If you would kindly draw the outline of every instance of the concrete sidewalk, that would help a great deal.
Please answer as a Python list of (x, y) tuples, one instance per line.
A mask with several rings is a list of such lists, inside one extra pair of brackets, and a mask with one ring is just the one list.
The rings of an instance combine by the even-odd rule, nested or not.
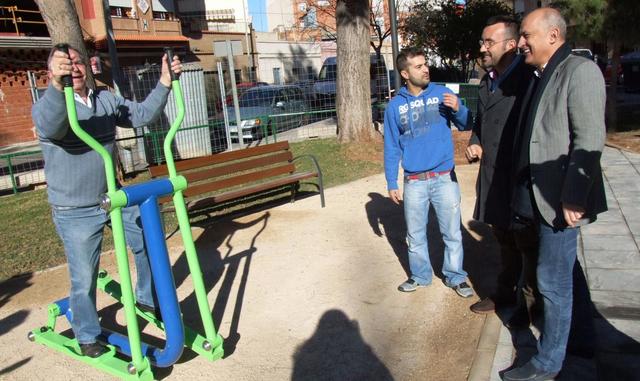
[[(640, 206), (638, 202), (640, 191), (640, 155), (606, 146), (601, 160), (604, 176), (609, 211), (600, 215), (597, 222), (582, 228), (579, 240), (578, 256), (585, 273), (595, 308), (596, 354), (592, 360), (568, 355), (558, 380), (640, 380)], [(529, 357), (535, 353), (534, 331), (530, 330), (510, 330), (504, 327), (496, 314), (487, 316), (479, 344), (475, 361), (469, 377), (471, 381), (500, 380), (499, 372), (510, 367), (513, 363)]]

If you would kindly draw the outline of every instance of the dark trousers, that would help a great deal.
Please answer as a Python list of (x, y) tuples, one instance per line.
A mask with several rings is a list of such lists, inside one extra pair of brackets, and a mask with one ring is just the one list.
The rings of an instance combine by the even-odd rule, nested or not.
[(492, 231), (500, 246), (501, 271), (498, 275), (497, 282), (497, 288), (491, 298), (498, 307), (513, 305), (517, 303), (517, 296), (518, 284), (522, 268), (522, 256), (517, 246), (514, 234), (512, 230), (503, 228), (496, 226), (492, 226)]
[(519, 302), (523, 302), (526, 307), (530, 322), (535, 323), (538, 319), (542, 318), (542, 306), (543, 304), (541, 296), (538, 290), (537, 279), (536, 275), (538, 258), (539, 244), (538, 230), (536, 226), (532, 224), (520, 229), (513, 230), (514, 241), (522, 257), (522, 270), (520, 274), (520, 285), (522, 290), (521, 299)]

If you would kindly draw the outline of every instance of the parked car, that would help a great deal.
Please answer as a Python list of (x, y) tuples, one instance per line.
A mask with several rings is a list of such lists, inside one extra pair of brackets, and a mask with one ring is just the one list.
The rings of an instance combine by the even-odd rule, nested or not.
[[(337, 57), (327, 57), (324, 62), (317, 79), (313, 87), (313, 97), (316, 108), (327, 109), (335, 109), (336, 95), (337, 63)], [(370, 85), (372, 102), (378, 101), (378, 96), (382, 99), (389, 96), (389, 81), (384, 56), (377, 57), (376, 54), (370, 54)]]
[(572, 54), (584, 57), (592, 61), (594, 61), (594, 56), (590, 49), (582, 48), (578, 48), (576, 49), (572, 49)]
[[(240, 82), (236, 84), (237, 93), (239, 98), (243, 92), (251, 88), (259, 86), (268, 86), (269, 84), (265, 82)], [(233, 106), (233, 93), (231, 87), (226, 88), (225, 100), (224, 101), (227, 106)], [(216, 111), (219, 112), (223, 109), (221, 100), (217, 98), (216, 105)]]
[[(241, 82), (236, 84), (237, 93), (239, 98), (246, 90), (254, 87), (261, 86), (268, 86), (269, 84), (265, 82)], [(225, 99), (227, 106), (233, 106), (233, 95), (232, 90), (230, 87), (227, 91)]]
[[(302, 90), (299, 86), (287, 85), (270, 85), (266, 86), (258, 86), (245, 90), (239, 98), (240, 127), (243, 138), (251, 140), (261, 139), (267, 134), (284, 131), (301, 126), (305, 123), (308, 110)], [(234, 108), (227, 109), (231, 139), (238, 139), (239, 133)]]

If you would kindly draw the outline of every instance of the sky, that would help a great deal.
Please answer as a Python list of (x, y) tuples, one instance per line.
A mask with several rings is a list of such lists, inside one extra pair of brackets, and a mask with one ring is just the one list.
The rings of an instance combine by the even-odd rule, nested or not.
[(267, 20), (266, 13), (266, 0), (248, 0), (249, 13), (252, 19), (253, 27), (256, 31), (263, 32), (267, 32), (268, 30)]

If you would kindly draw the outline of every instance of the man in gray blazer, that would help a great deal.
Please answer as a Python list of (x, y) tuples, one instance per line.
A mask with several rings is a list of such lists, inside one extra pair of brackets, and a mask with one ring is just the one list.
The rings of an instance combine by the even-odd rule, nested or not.
[(515, 239), (537, 240), (538, 251), (537, 268), (537, 284), (544, 301), (543, 323), (536, 353), (528, 363), (503, 373), (503, 379), (513, 381), (521, 380), (536, 381), (553, 379), (560, 371), (564, 360), (571, 323), (573, 303), (582, 303), (581, 297), (588, 298), (587, 285), (580, 285), (585, 293), (576, 292), (574, 301), (574, 271), (582, 272), (576, 259), (579, 226), (594, 221), (598, 213), (607, 209), (600, 163), (600, 158), (605, 139), (604, 111), (605, 107), (605, 90), (603, 77), (598, 67), (592, 61), (572, 55), (570, 47), (566, 42), (566, 22), (556, 9), (540, 8), (526, 16), (521, 27), (519, 45), (526, 63), (536, 67), (536, 76), (526, 92), (515, 142), (513, 166), (514, 191), (512, 201), (515, 225), (521, 233)]
[(494, 16), (488, 20), (479, 41), (481, 62), (487, 73), (480, 82), (478, 113), (465, 155), (470, 162), (480, 159), (480, 168), (476, 184), (476, 202), (473, 218), (490, 225), (500, 247), (502, 267), (497, 280), (497, 288), (487, 297), (473, 304), (470, 308), (474, 313), (489, 313), (495, 310), (503, 310), (516, 304), (516, 289), (522, 267), (521, 254), (517, 247), (510, 227), (511, 223), (510, 200), (510, 180), (514, 133), (516, 129), (522, 99), (533, 74), (533, 70), (516, 52), (518, 36), (518, 23), (511, 16)]

